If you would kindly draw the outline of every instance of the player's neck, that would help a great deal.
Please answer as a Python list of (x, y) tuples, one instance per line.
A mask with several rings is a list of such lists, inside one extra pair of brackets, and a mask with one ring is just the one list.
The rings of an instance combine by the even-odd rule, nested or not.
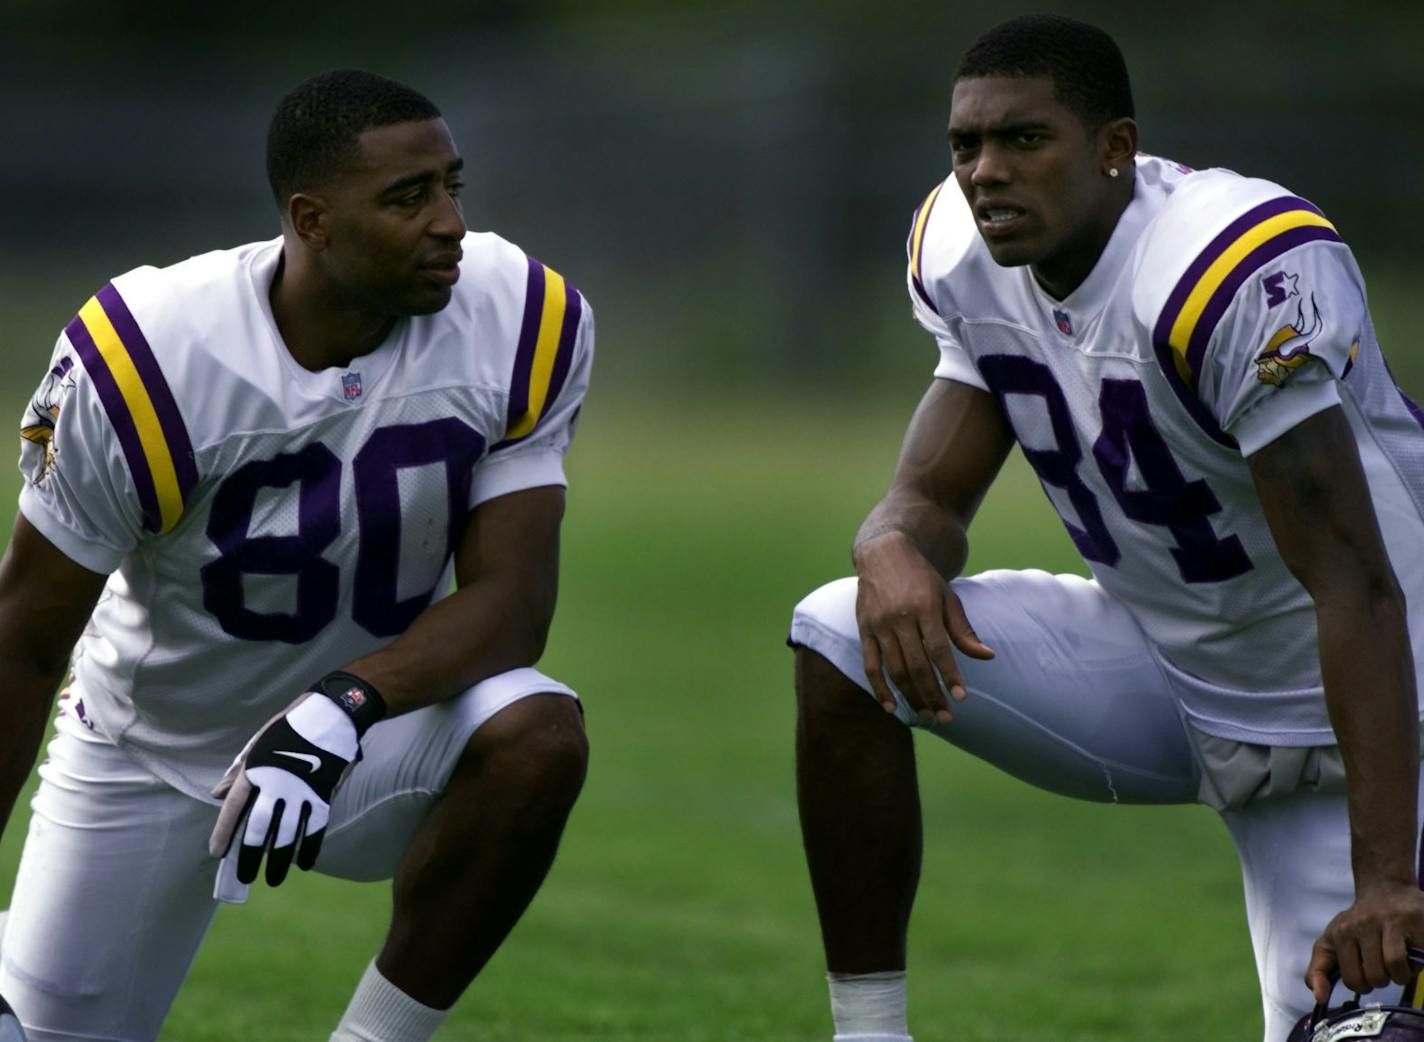
[(1055, 300), (1063, 300), (1078, 288), (1088, 277), (1096, 266), (1112, 237), (1123, 213), (1132, 200), (1133, 191), (1130, 179), (1117, 192), (1110, 205), (1103, 207), (1099, 219), (1087, 226), (1082, 234), (1072, 245), (1053, 257), (1032, 265), (1030, 269), (1038, 285)]
[(352, 306), (350, 301), (323, 289), (318, 280), (287, 263), (285, 256), (279, 264), (269, 291), (272, 314), (287, 350), (299, 365), (312, 372), (349, 365), (352, 360), (376, 349), (385, 340), (396, 320), (395, 316), (379, 314)]

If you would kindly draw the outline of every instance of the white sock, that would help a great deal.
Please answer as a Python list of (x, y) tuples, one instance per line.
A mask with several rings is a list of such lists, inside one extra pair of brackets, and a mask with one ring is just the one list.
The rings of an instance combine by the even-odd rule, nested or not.
[(448, 1015), (448, 1010), (438, 1010), (417, 1002), (388, 981), (378, 970), (373, 960), (367, 968), (330, 1042), (427, 1042)]
[(856, 974), (827, 974), (835, 1033), (835, 1042), (911, 1042), (907, 1025), (906, 975), (903, 971)]

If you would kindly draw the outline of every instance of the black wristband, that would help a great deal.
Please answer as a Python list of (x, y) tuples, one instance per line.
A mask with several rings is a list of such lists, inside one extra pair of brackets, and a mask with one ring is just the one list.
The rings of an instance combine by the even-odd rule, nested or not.
[(362, 737), (368, 728), (385, 717), (387, 711), (384, 699), (372, 685), (348, 672), (334, 671), (327, 674), (311, 686), (311, 690), (321, 694), (331, 700), (351, 718), (356, 729), (358, 739)]

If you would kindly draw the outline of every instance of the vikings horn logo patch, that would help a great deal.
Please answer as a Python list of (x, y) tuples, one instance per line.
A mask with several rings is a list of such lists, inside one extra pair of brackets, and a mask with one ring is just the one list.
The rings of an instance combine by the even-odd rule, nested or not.
[(1297, 369), (1312, 357), (1309, 351), (1310, 341), (1320, 334), (1323, 324), (1313, 293), (1309, 297), (1309, 317), (1307, 321), (1307, 300), (1300, 297), (1294, 322), (1281, 327), (1274, 332), (1261, 352), (1255, 359), (1258, 380), (1279, 387)]
[(54, 459), (54, 431), (63, 399), (74, 385), (73, 360), (66, 355), (49, 372), (30, 402), (23, 419), (20, 431), (22, 438), (42, 447), (45, 453), (39, 476), (47, 472)]

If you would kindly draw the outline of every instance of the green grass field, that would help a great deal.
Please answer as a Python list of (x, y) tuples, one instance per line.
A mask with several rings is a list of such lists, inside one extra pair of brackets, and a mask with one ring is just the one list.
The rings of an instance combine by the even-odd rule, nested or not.
[[(799, 843), (793, 795), (791, 656), (782, 643), (791, 607), (805, 591), (846, 571), (848, 542), (859, 520), (884, 487), (915, 392), (899, 406), (867, 408), (846, 400), (721, 402), (701, 407), (628, 395), (593, 398), (574, 452), (561, 605), (545, 667), (582, 693), (593, 747), (591, 773), (554, 870), (525, 919), (437, 1036), (443, 1040), (824, 1042), (831, 1036), (817, 929)], [(911, 1022), (919, 1042), (1021, 1039), (1078, 1042), (1259, 1038), (1259, 1011), (1234, 854), (1224, 829), (1206, 809), (1085, 806), (1033, 791), (924, 736), (919, 743), (926, 818), (925, 870), (911, 938)], [(162, 1035), (169, 1042), (325, 1040), (384, 930), (388, 891), (298, 874), (278, 891), (256, 890), (248, 906), (223, 909)], [(1070, 545), (1024, 465), (1014, 461), (977, 522), (972, 566), (1078, 567)], [(23, 833), (17, 816), (0, 849), (0, 875), (7, 895)]]

